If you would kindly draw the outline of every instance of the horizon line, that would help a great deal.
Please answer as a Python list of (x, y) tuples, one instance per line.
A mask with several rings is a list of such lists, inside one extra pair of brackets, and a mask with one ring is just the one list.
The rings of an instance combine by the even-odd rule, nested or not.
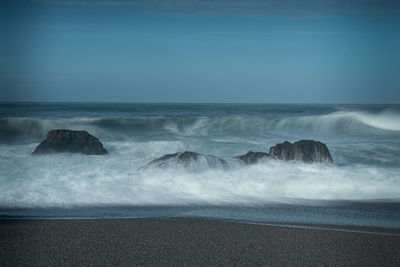
[(165, 101), (167, 102), (137, 101), (10, 101), (0, 101), (0, 104), (17, 103), (47, 104), (240, 104), (249, 105), (253, 104), (282, 105), (400, 105), (400, 103), (388, 102), (377, 102), (373, 103), (369, 102), (361, 103), (363, 102), (189, 102), (191, 101), (185, 102), (171, 102)]

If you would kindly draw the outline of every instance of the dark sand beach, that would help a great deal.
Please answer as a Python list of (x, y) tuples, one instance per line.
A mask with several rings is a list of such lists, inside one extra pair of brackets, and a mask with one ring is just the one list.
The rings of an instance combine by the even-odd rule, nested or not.
[[(384, 229), (354, 228), (347, 231), (247, 224), (213, 220), (182, 218), (173, 219), (104, 219), (44, 220), (6, 219), (0, 220), (0, 266), (22, 266), (97, 265), (115, 266), (119, 265), (196, 266), (222, 265), (226, 266), (261, 265), (280, 266), (285, 265), (308, 266), (324, 265), (349, 266), (400, 266), (400, 236), (397, 230)], [(351, 232), (355, 230), (365, 232)]]

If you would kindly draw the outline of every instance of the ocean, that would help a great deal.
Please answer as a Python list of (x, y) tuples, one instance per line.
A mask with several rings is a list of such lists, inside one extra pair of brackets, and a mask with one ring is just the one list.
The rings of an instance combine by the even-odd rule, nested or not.
[[(166, 217), (196, 217), (259, 223), (305, 224), (326, 224), (400, 228), (400, 105), (376, 105), (242, 104), (171, 104), (109, 103), (0, 103), (0, 218), (121, 218)], [(269, 147), (286, 140), (291, 142), (304, 139), (317, 140), (327, 144), (335, 164), (312, 164), (274, 161), (252, 165), (239, 164), (234, 157), (250, 151), (269, 152)], [(87, 131), (101, 140), (110, 155), (96, 156), (72, 154), (31, 155), (37, 145), (45, 138), (48, 131), (61, 128)], [(138, 171), (140, 167), (163, 154), (191, 151), (217, 156), (228, 161), (231, 167), (226, 169), (187, 171), (181, 169)]]

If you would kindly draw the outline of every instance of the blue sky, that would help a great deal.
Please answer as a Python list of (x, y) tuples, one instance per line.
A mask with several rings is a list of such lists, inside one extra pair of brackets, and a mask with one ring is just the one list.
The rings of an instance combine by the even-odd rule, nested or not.
[(74, 1), (42, 0), (32, 1), (17, 0), (13, 1), (2, 1), (0, 5), (1, 40), (0, 49), (0, 101), (66, 101), (175, 102), (340, 103), (400, 103), (400, 3), (393, 1), (333, 1), (329, 0), (313, 1), (276, 0), (264, 1), (229, 1), (225, 0), (203, 1), (164, 0), (140, 1)]

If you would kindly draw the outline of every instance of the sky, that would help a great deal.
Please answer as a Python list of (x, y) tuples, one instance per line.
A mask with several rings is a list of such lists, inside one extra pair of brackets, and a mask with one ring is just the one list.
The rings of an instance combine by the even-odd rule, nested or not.
[(400, 1), (364, 0), (333, 1), (258, 0), (239, 1), (217, 0), (200, 1), (168, 0), (103, 1), (87, 0), (61, 1), (57, 0), (1, 0), (0, 8), (0, 101), (87, 102), (182, 102), (225, 103), (400, 103)]

